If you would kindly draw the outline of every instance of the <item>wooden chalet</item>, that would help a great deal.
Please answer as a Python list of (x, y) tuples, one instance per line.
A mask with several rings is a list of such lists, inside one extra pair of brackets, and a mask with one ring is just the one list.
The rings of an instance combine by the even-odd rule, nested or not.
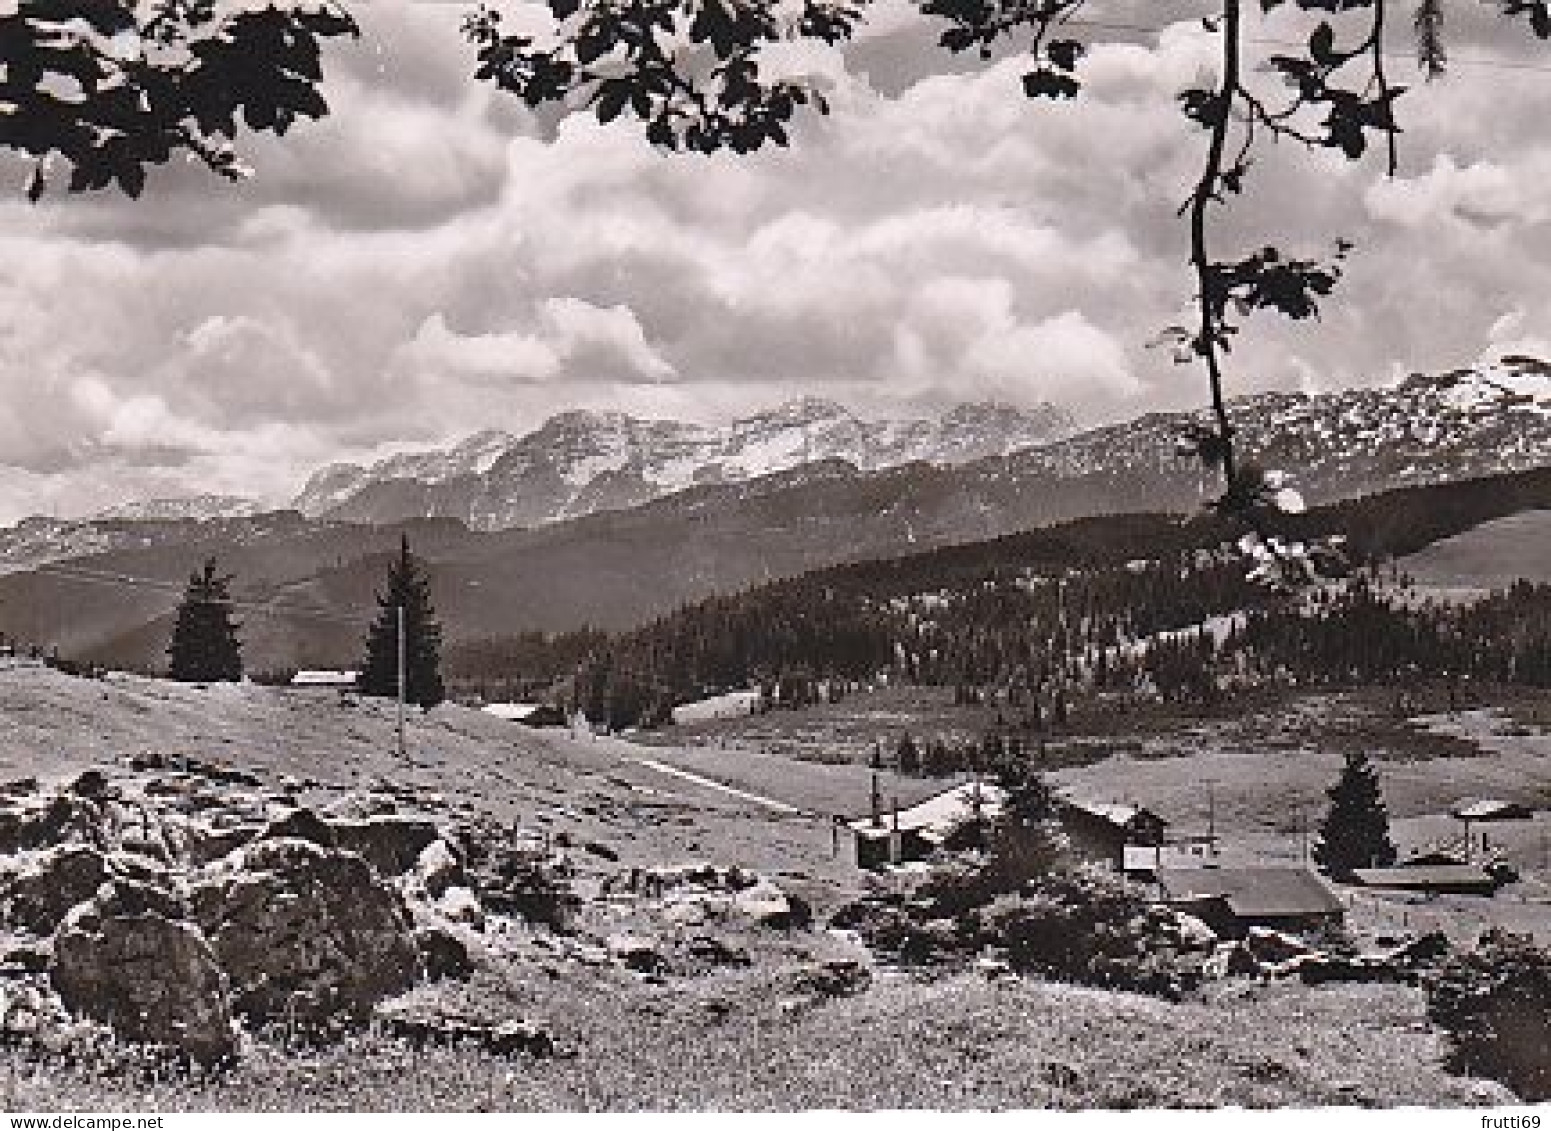
[(1241, 867), (1194, 867), (1158, 869), (1157, 878), (1163, 901), (1204, 921), (1223, 938), (1243, 937), (1250, 927), (1264, 927), (1298, 934), (1341, 924), (1345, 910), (1336, 892), (1315, 872), (1300, 866), (1245, 866)]
[(1440, 894), (1494, 895), (1502, 881), (1482, 867), (1463, 863), (1408, 863), (1399, 866), (1353, 870), (1352, 881), (1364, 887), (1399, 891)]
[(872, 814), (845, 823), (855, 839), (856, 863), (860, 868), (875, 869), (888, 865), (922, 860), (941, 848), (971, 847), (983, 830), (984, 824), (1000, 813), (1006, 795), (998, 786), (977, 782), (969, 782), (955, 786), (907, 808), (884, 813), (875, 791)]
[[(875, 791), (871, 815), (844, 822), (855, 839), (857, 866), (870, 869), (925, 859), (939, 849), (971, 848), (981, 843), (986, 824), (1001, 813), (1006, 794), (995, 784), (967, 781), (906, 808), (884, 813)], [(1163, 845), (1167, 821), (1143, 807), (1076, 800), (1069, 798), (1057, 798), (1057, 817), (1077, 856), (1124, 870), (1128, 849), (1144, 848), (1155, 849)]]
[(1091, 802), (1066, 798), (1061, 801), (1059, 814), (1062, 827), (1076, 854), (1095, 862), (1108, 864), (1121, 871), (1127, 865), (1127, 848), (1162, 848), (1168, 823), (1156, 814), (1142, 807), (1132, 805)]

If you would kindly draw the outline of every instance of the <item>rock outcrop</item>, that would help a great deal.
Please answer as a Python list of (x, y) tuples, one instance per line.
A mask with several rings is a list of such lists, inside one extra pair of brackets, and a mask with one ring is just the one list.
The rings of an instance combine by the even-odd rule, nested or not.
[(51, 980), (65, 1006), (73, 1013), (106, 1023), (122, 1039), (174, 1048), (201, 1063), (216, 1063), (236, 1055), (237, 1043), (229, 1010), (226, 978), (209, 943), (195, 925), (151, 908), (144, 892), (124, 893), (115, 888), (103, 898), (77, 907), (54, 938)]
[(282, 838), (257, 842), (235, 855), (228, 866), (192, 890), (195, 916), (211, 943), (221, 968), (230, 976), (235, 1011), (260, 1022), (286, 1022), (310, 1027), (366, 1019), (377, 1002), (410, 988), (421, 970), (408, 910), (401, 896), (384, 882), (360, 856), (297, 839)]

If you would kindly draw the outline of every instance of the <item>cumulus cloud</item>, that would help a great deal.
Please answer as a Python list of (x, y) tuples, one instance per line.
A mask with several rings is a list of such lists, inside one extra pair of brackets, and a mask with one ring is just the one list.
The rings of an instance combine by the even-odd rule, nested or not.
[[(386, 4), (363, 8), (364, 40), (331, 56), (329, 120), (248, 145), (257, 178), (232, 188), (180, 163), (157, 173), (144, 200), (51, 197), (38, 209), (0, 196), (0, 520), (34, 510), (92, 511), (124, 496), (216, 489), (283, 500), (318, 463), (455, 437), (493, 424), (518, 431), (565, 407), (596, 407), (709, 420), (810, 391), (839, 397), (863, 412), (976, 397), (1059, 402), (1091, 423), (1200, 401), (1200, 377), (1144, 345), (1185, 314), (1191, 286), (1177, 210), (1200, 156), (1200, 139), (1177, 114), (1173, 94), (1212, 72), (1211, 46), (1193, 21), (1096, 47), (1085, 61), (1087, 91), (1074, 103), (1030, 104), (1019, 92), (1020, 60), (947, 58), (905, 0), (887, 0), (861, 40), (845, 51), (795, 51), (781, 66), (823, 76), (835, 114), (799, 123), (791, 150), (706, 158), (657, 154), (628, 129), (578, 118), (538, 120), (472, 80), (455, 6)], [(1254, 321), (1231, 358), (1234, 389), (1329, 388), (1466, 362), (1484, 350), (1551, 339), (1535, 300), (1551, 282), (1551, 230), (1538, 186), (1551, 176), (1543, 74), (1460, 64), (1448, 79), (1407, 93), (1401, 177), (1285, 146), (1271, 150), (1215, 236), (1224, 250), (1275, 241), (1316, 253), (1340, 233), (1359, 245), (1345, 282), (1317, 325)], [(1523, 62), (1528, 48), (1489, 19), (1453, 23), (1460, 60)]]

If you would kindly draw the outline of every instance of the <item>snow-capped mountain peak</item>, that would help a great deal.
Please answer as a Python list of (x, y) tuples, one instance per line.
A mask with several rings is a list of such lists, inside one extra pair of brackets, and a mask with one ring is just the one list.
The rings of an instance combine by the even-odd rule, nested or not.
[(266, 509), (260, 502), (243, 496), (205, 494), (193, 496), (160, 498), (127, 502), (95, 513), (88, 521), (132, 521), (145, 520), (168, 521), (193, 519), (200, 520), (227, 517), (248, 517), (262, 513)]
[(479, 433), (448, 448), (397, 455), (368, 466), (333, 464), (311, 477), (294, 504), (306, 514), (375, 522), (424, 515), (455, 515), (485, 529), (533, 524), (631, 505), (697, 484), (738, 481), (836, 458), (868, 470), (914, 461), (960, 463), (1045, 442), (1071, 431), (1071, 418), (1051, 405), (1028, 410), (993, 404), (959, 405), (934, 418), (868, 421), (834, 400), (805, 396), (718, 426), (639, 418), (615, 411), (569, 410), (551, 417), (532, 432), (516, 437), (500, 432)]

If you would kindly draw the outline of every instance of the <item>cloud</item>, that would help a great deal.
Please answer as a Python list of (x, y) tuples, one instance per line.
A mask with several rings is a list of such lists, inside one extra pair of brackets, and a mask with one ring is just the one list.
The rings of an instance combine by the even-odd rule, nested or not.
[(533, 329), (463, 334), (452, 330), (441, 312), (427, 317), (400, 356), (398, 364), (426, 386), (426, 395), (434, 397), (436, 388), (450, 373), (464, 374), (493, 385), (647, 381), (660, 381), (674, 376), (673, 368), (648, 344), (643, 329), (632, 312), (622, 305), (603, 307), (572, 297), (544, 298), (529, 320)]
[(1499, 163), (1483, 161), (1460, 167), (1449, 154), (1437, 154), (1432, 169), (1420, 175), (1376, 182), (1366, 193), (1363, 200), (1372, 217), (1406, 228), (1435, 230), (1440, 225), (1462, 224), (1468, 227), (1490, 229), (1507, 223), (1529, 224), (1545, 217), (1545, 206), (1528, 191), (1522, 177), (1515, 175)]
[[(1178, 207), (1199, 165), (1202, 138), (1178, 115), (1174, 94), (1212, 72), (1211, 44), (1192, 22), (1094, 47), (1084, 64), (1088, 89), (1073, 103), (1031, 104), (1019, 91), (1020, 59), (947, 58), (905, 0), (889, 0), (858, 42), (841, 51), (796, 52), (784, 65), (823, 75), (835, 113), (798, 123), (790, 150), (708, 157), (658, 154), (626, 126), (531, 117), (511, 100), (473, 82), (456, 6), (384, 4), (363, 8), (364, 39), (329, 56), (330, 119), (244, 145), (256, 179), (232, 188), (181, 162), (158, 172), (142, 201), (54, 196), (37, 208), (0, 196), (0, 518), (39, 508), (96, 509), (126, 495), (219, 489), (283, 500), (316, 465), (497, 426), (519, 431), (564, 408), (593, 406), (709, 419), (816, 390), (866, 410), (988, 396), (1023, 402), (1053, 398), (1091, 422), (1200, 403), (1201, 379), (1144, 345), (1187, 313), (1192, 286)], [(1234, 391), (1383, 382), (1395, 371), (1461, 365), (1494, 343), (1551, 339), (1534, 302), (1551, 284), (1551, 227), (1536, 187), (1551, 177), (1551, 149), (1541, 124), (1551, 101), (1541, 73), (1466, 65), (1466, 61), (1527, 61), (1530, 47), (1494, 21), (1469, 17), (1452, 23), (1459, 65), (1447, 79), (1406, 93), (1401, 177), (1288, 146), (1266, 148), (1245, 197), (1224, 213), (1212, 236), (1224, 253), (1269, 242), (1317, 254), (1339, 233), (1358, 243), (1346, 277), (1318, 323), (1249, 322), (1229, 361)]]

